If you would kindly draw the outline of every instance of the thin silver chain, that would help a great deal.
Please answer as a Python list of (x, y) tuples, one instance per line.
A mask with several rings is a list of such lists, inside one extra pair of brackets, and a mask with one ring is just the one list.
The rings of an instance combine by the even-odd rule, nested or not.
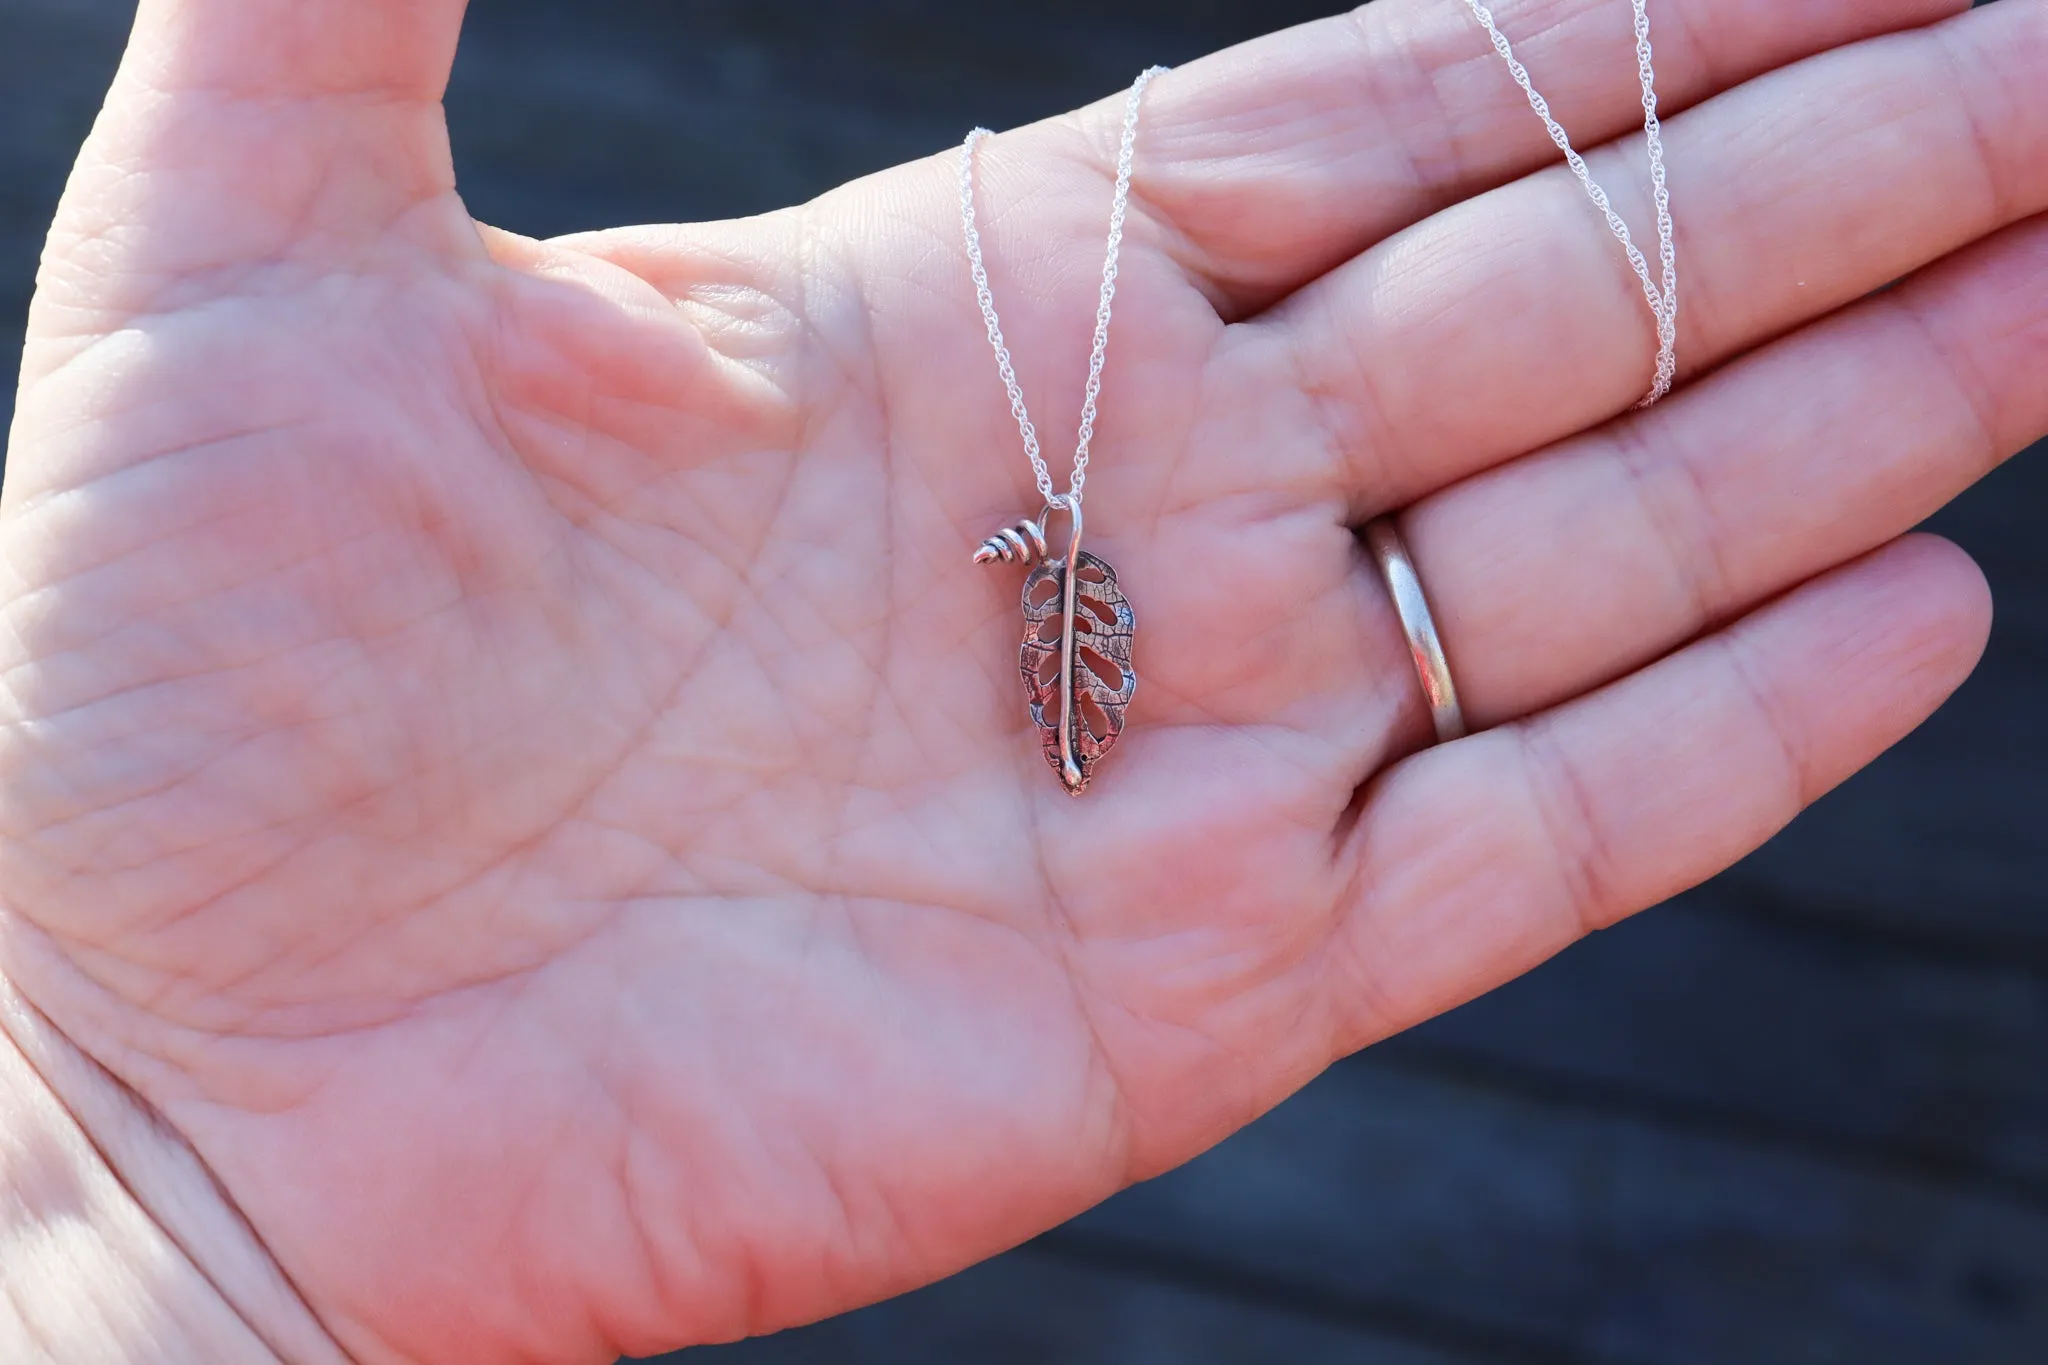
[(1652, 277), (1648, 263), (1632, 239), (1628, 225), (1613, 208), (1606, 192), (1595, 180), (1520, 62), (1484, 0), (1466, 0), (1556, 145), (1564, 153), (1567, 163), (1622, 245), (1640, 281), (1657, 326), (1659, 347), (1653, 384), (1641, 407), (1651, 406), (1669, 392), (1675, 379), (1678, 297), (1673, 226), (1661, 138), (1647, 0), (1633, 0), (1635, 34), (1647, 142), (1658, 227), (1661, 286)]
[[(1085, 486), (1106, 357), (1133, 172), (1136, 141), (1144, 90), (1166, 67), (1152, 67), (1141, 74), (1128, 92), (1095, 330), (1068, 498), (1078, 508)], [(983, 258), (974, 201), (976, 151), (980, 141), (992, 135), (986, 128), (976, 128), (966, 137), (960, 152), (959, 183), (963, 228), (976, 294), (993, 352), (1040, 492), (1049, 506), (1057, 500), (1056, 492), (1020, 387), (998, 317)]]

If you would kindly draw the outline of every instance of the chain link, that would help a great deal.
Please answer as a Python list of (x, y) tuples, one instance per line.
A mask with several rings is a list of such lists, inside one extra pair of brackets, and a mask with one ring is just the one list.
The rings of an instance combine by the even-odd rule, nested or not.
[(1465, 0), (1473, 12), (1582, 186), (1621, 244), (1639, 280), (1656, 323), (1659, 346), (1652, 388), (1639, 406), (1648, 407), (1667, 395), (1675, 379), (1678, 295), (1673, 224), (1661, 136), (1647, 0), (1633, 0), (1634, 26), (1646, 137), (1659, 238), (1660, 287), (1630, 231), (1552, 113), (1483, 0)]
[[(1084, 491), (1106, 358), (1133, 172), (1137, 136), (1144, 90), (1166, 67), (1153, 67), (1139, 75), (1127, 97), (1093, 344), (1068, 497), (1077, 510)], [(1028, 411), (998, 317), (985, 266), (974, 202), (976, 150), (990, 130), (976, 127), (966, 138), (960, 152), (959, 185), (964, 234), (976, 296), (996, 360), (1039, 490), (1048, 506), (1059, 500)]]
[[(1641, 405), (1647, 407), (1667, 395), (1675, 380), (1678, 296), (1674, 229), (1662, 142), (1647, 0), (1632, 0), (1642, 106), (1658, 234), (1659, 276), (1655, 277), (1631, 232), (1553, 114), (1484, 0), (1465, 0), (1572, 171), (1622, 247), (1640, 283), (1657, 328), (1658, 352), (1652, 385)], [(1140, 74), (1127, 97), (1096, 323), (1068, 497), (1079, 503), (1085, 488), (1109, 339), (1144, 90), (1165, 68), (1153, 67)], [(963, 230), (976, 295), (988, 337), (1038, 489), (1048, 505), (1058, 497), (1006, 343), (987, 274), (974, 201), (976, 152), (990, 130), (978, 127), (967, 135), (960, 152), (959, 185)]]

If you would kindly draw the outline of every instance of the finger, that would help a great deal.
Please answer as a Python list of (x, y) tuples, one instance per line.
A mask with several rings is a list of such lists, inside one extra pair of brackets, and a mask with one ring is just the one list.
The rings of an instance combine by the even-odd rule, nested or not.
[(1537, 710), (1617, 676), (1787, 587), (1904, 533), (2048, 427), (2048, 219), (2036, 217), (1892, 290), (1761, 351), (1661, 406), (1544, 454), (1490, 471), (1422, 502), (1403, 521), (1452, 658), (1469, 719), (1482, 726)]
[[(1259, 466), (1222, 454), (1210, 468), (1218, 492), (1280, 477), (1315, 495), (1346, 500), (1357, 518), (1403, 504), (1501, 460), (1582, 429), (1631, 406), (1650, 384), (1655, 332), (1638, 283), (1574, 182), (1560, 171), (1531, 178), (1446, 211), (1360, 257), (1227, 339), (1206, 408), (1226, 413), (1253, 405), (1240, 421), (1261, 431)], [(2048, 4), (2008, 0), (1922, 31), (1879, 39), (1761, 78), (1670, 122), (1667, 141), (1679, 227), (1681, 366), (1690, 374), (1854, 299), (1998, 227), (2048, 207)], [(1646, 176), (1635, 155), (1596, 158), (1596, 171), (1616, 194)]]
[(1912, 537), (1818, 580), (1729, 629), (1616, 684), (1533, 720), (1427, 752), (1389, 772), (1374, 791), (1348, 848), (1355, 899), (1336, 933), (1328, 983), (1342, 1045), (1353, 1048), (1434, 1015), (1529, 969), (1582, 936), (1702, 881), (1760, 844), (1803, 808), (1913, 729), (1959, 685), (1980, 655), (1991, 609), (1982, 576), (1959, 549), (1930, 537)]
[[(1133, 191), (1133, 236), (1151, 234), (1230, 318), (1253, 313), (1391, 233), (1451, 203), (1556, 161), (1556, 150), (1471, 15), (1454, 0), (1376, 0), (1349, 13), (1274, 33), (1174, 69), (1149, 89)], [(1659, 0), (1655, 32), (1661, 108), (1672, 113), (1759, 73), (1843, 43), (1934, 21), (1966, 7), (1969, 0)], [(1494, 6), (1566, 127), (1588, 148), (1642, 125), (1632, 26), (1604, 0), (1507, 1)], [(990, 149), (1007, 182), (1001, 200), (1056, 203), (1077, 178), (1096, 185), (1113, 156), (1124, 103), (1119, 93), (1081, 116), (1023, 130)], [(695, 234), (644, 227), (577, 238), (576, 248), (604, 255), (679, 295), (688, 289)], [(951, 163), (886, 183), (890, 204), (898, 210), (906, 193), (939, 214), (951, 209)], [(1034, 212), (1033, 236), (1064, 235)]]
[(56, 331), (98, 333), (123, 316), (160, 311), (252, 285), (274, 293), (292, 281), (331, 275), (338, 259), (354, 272), (366, 267), (365, 242), (405, 241), (441, 256), (480, 257), (483, 249), (458, 198), (441, 99), (455, 51), (463, 0), (142, 0), (127, 54), (101, 117), (81, 156), (54, 225), (38, 302), (38, 323), (57, 318)]
[[(1383, 237), (1459, 200), (1555, 161), (1555, 148), (1467, 8), (1453, 0), (1379, 0), (1343, 16), (1302, 26), (1234, 48), (1177, 70), (1152, 87), (1136, 186), (1139, 204), (1169, 226), (1183, 265), (1207, 283), (1228, 316), (1242, 316), (1299, 286)], [(1652, 7), (1661, 105), (1671, 113), (1767, 70), (1833, 46), (1938, 19), (1966, 7), (1966, 0), (1669, 0)], [(1562, 122), (1582, 146), (1594, 146), (1643, 124), (1632, 27), (1627, 12), (1601, 0), (1498, 4), (1496, 11)]]
[(144, 0), (139, 8), (129, 61), (155, 88), (178, 91), (196, 90), (267, 99), (348, 99), (363, 103), (438, 103), (451, 69), (466, 0)]

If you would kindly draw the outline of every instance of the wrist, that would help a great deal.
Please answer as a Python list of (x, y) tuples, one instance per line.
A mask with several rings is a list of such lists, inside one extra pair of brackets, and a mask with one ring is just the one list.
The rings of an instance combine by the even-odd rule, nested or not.
[(0, 978), (0, 1249), (0, 1360), (35, 1365), (119, 1365), (123, 1362), (291, 1365), (344, 1365), (348, 1357), (332, 1342), (196, 1157), (133, 1093), (78, 1050)]

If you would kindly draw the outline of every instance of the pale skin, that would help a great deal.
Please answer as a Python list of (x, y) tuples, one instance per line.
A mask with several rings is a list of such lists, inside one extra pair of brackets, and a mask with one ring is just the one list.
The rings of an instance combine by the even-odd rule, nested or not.
[[(1022, 704), (1017, 570), (968, 565), (980, 538), (1038, 505), (969, 292), (948, 152), (759, 220), (530, 241), (474, 224), (457, 196), (439, 100), (463, 11), (459, 0), (144, 0), (132, 48), (56, 220), (31, 324), (0, 525), (0, 966), (37, 1016), (162, 1115), (165, 1150), (190, 1148), (332, 1341), (358, 1362), (587, 1362), (778, 1329), (911, 1289), (988, 1256), (1220, 1141), (1346, 1054), (1468, 999), (1726, 866), (1920, 722), (1967, 676), (1991, 623), (1985, 584), (1958, 549), (1907, 530), (2048, 424), (2048, 5), (2036, 0), (1671, 0), (1654, 7), (1682, 272), (1681, 391), (1642, 415), (1654, 330), (1633, 276), (1460, 4), (1391, 0), (1163, 76), (1149, 94), (1087, 522), (1137, 606), (1140, 695), (1121, 745), (1077, 802), (1046, 767)], [(1056, 470), (1079, 403), (1121, 97), (986, 145), (979, 199), (994, 288)], [(1556, 0), (1500, 10), (1568, 127), (1591, 147), (1640, 122), (1624, 6)], [(1420, 690), (1355, 526), (1399, 508), (1478, 736), (1432, 749)], [(125, 1308), (27, 1252), (5, 1260), (9, 1296), (114, 1320)], [(128, 1292), (199, 1334), (229, 1330), (205, 1276), (138, 1277)], [(1625, 215), (1647, 225), (1639, 138), (1592, 157)], [(102, 1219), (111, 1261), (158, 1235), (132, 1207)], [(63, 1126), (49, 1095), (17, 1077), (9, 1124)], [(114, 1331), (97, 1359), (161, 1358)], [(270, 1358), (243, 1338), (211, 1359)]]

